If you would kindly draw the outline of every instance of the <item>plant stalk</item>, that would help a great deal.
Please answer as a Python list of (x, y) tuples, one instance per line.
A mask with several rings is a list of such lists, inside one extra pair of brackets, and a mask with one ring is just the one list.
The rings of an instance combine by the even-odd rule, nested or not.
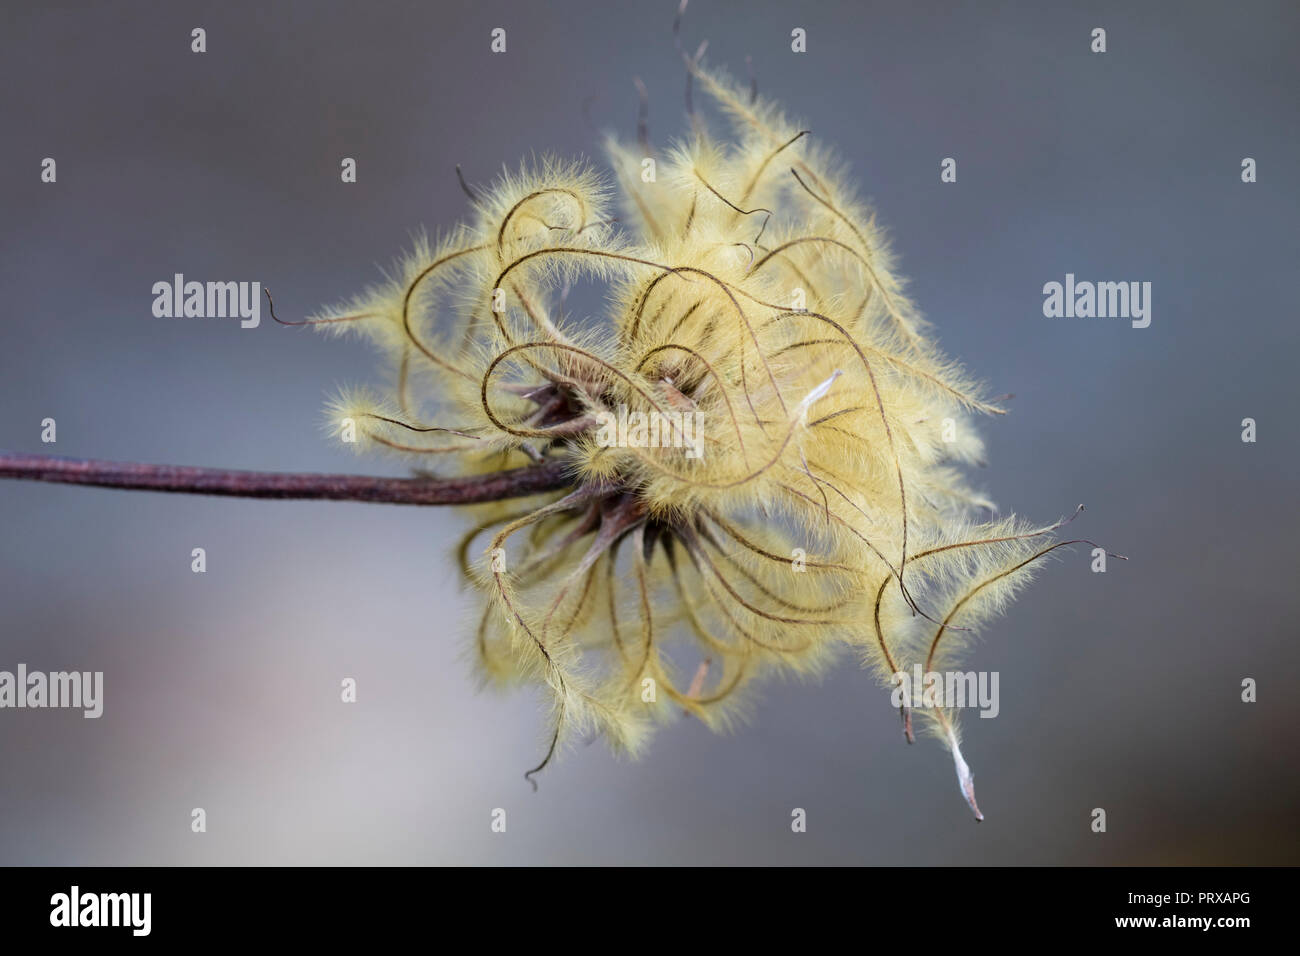
[(0, 478), (74, 484), (123, 489), (255, 498), (360, 501), (376, 503), (419, 505), (462, 505), (510, 499), (568, 487), (574, 482), (567, 462), (555, 460), (493, 473), (454, 478), (400, 478), (334, 474), (265, 472), (82, 459), (0, 452)]

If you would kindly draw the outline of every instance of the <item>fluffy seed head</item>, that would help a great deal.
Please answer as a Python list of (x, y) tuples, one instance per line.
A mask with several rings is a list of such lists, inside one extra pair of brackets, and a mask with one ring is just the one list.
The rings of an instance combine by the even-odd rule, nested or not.
[[(687, 138), (664, 152), (608, 140), (611, 179), (582, 164), (543, 159), (474, 192), (470, 220), (436, 242), (421, 241), (381, 285), (314, 320), (323, 330), (363, 332), (392, 363), (392, 391), (343, 395), (331, 408), (332, 428), (351, 424), (357, 445), (408, 456), (424, 470), (472, 474), (560, 458), (572, 467), (571, 488), (530, 499), (473, 507), (457, 561), (485, 599), (470, 645), (486, 681), (538, 681), (553, 701), (545, 764), (570, 735), (599, 732), (616, 747), (636, 751), (655, 722), (684, 712), (722, 728), (738, 716), (748, 689), (772, 672), (814, 673), (847, 647), (886, 685), (921, 662), (927, 672), (949, 669), (972, 631), (1002, 608), (1038, 561), (1056, 547), (1050, 532), (1011, 518), (979, 521), (989, 503), (966, 483), (961, 469), (983, 455), (971, 418), (1003, 412), (936, 344), (902, 285), (883, 234), (830, 153), (772, 104), (752, 99), (724, 75), (699, 70), (698, 82), (730, 121), (730, 143), (714, 137), (698, 119)], [(951, 707), (915, 707), (954, 755), (962, 791), (978, 814)], [(605, 289), (604, 314), (581, 318), (566, 311), (568, 289), (594, 283)], [(912, 708), (902, 708), (910, 740)]]

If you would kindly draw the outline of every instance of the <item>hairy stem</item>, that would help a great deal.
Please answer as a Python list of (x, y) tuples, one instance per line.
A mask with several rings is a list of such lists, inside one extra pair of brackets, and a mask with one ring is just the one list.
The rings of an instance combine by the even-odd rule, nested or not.
[(510, 499), (568, 487), (573, 482), (567, 462), (557, 460), (488, 474), (449, 478), (399, 478), (356, 475), (260, 472), (0, 453), (0, 478), (64, 483), (125, 489), (256, 498), (338, 500), (417, 505), (462, 505)]

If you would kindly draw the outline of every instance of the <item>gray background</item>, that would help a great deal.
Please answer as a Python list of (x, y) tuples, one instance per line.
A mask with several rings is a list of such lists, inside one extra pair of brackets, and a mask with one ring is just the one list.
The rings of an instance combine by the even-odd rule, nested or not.
[[(1297, 9), (1295, 3), (990, 4), (694, 2), (684, 21), (687, 44), (710, 39), (709, 61), (741, 74), (751, 53), (760, 85), (845, 156), (894, 237), (915, 295), (949, 352), (1015, 402), (1008, 418), (985, 423), (991, 465), (978, 478), (1003, 507), (1045, 521), (1088, 503), (1075, 529), (1134, 559), (1095, 576), (1083, 551), (1049, 568), (981, 642), (970, 666), (1001, 672), (1002, 715), (968, 722), (966, 747), (988, 822), (972, 823), (941, 747), (903, 745), (887, 696), (849, 659), (824, 682), (770, 684), (750, 725), (724, 738), (688, 721), (664, 731), (639, 763), (615, 761), (600, 745), (575, 750), (543, 776), (536, 796), (521, 777), (544, 746), (535, 694), (478, 694), (462, 656), (470, 597), (457, 591), (447, 551), (461, 523), (453, 513), (350, 504), (245, 502), (0, 483), (0, 668), (105, 670), (106, 713), (96, 722), (69, 711), (0, 711), (0, 863), (224, 863), (1297, 863), (1296, 418)], [(595, 153), (582, 102), (596, 125), (634, 133), (636, 75), (648, 83), (655, 142), (681, 132), (683, 72), (670, 43), (673, 3), (209, 3), (18, 4), (5, 0), (0, 38), (0, 290), (0, 449), (281, 470), (401, 470), (391, 463), (356, 461), (320, 437), (320, 400), (338, 384), (379, 378), (366, 347), (276, 326), (152, 318), (150, 285), (179, 271), (196, 278), (262, 280), (294, 316), (359, 290), (423, 227), (448, 225), (466, 212), (453, 164), (480, 182), (531, 152)], [(1043, 318), (1041, 286), (1070, 272), (1082, 278), (1153, 282), (1153, 324)], [(338, 703), (342, 676), (359, 679), (359, 704)], [(359, 184), (338, 182), (341, 157), (359, 159)], [(508, 54), (488, 54), (489, 30), (508, 29)], [(958, 158), (958, 184), (939, 183), (942, 157)], [(1108, 29), (1109, 53), (1088, 52), (1092, 27)], [(1240, 183), (1241, 157), (1258, 159), (1260, 182)], [(57, 185), (38, 182), (43, 156), (58, 159)], [(491, 808), (508, 809), (508, 834), (489, 833)], [(208, 29), (208, 53), (189, 53), (190, 29)], [(39, 422), (57, 418), (58, 445), (40, 444)], [(1259, 703), (1238, 701), (1244, 676), (1259, 680)], [(808, 53), (789, 52), (791, 27), (808, 30)], [(208, 810), (209, 833), (189, 832), (193, 806)], [(1091, 808), (1107, 808), (1109, 833), (1089, 831)], [(790, 833), (791, 807), (808, 810), (808, 833)], [(1238, 440), (1244, 416), (1259, 421), (1258, 444)], [(194, 546), (207, 548), (208, 574), (189, 571)]]

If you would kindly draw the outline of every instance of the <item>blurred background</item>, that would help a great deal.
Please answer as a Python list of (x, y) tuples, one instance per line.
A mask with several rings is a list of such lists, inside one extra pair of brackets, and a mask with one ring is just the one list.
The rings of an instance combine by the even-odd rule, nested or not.
[[(452, 512), (357, 504), (239, 501), (0, 482), (0, 669), (104, 671), (105, 716), (87, 721), (76, 711), (0, 710), (0, 864), (573, 863), (652, 864), (1293, 864), (1298, 862), (1297, 427), (1297, 6), (1293, 3), (791, 3), (693, 0), (682, 26), (687, 48), (709, 39), (708, 61), (743, 77), (749, 55), (760, 87), (845, 157), (891, 233), (913, 293), (948, 352), (1013, 401), (1009, 417), (984, 423), (990, 465), (977, 478), (1002, 508), (1044, 523), (1087, 503), (1072, 529), (1132, 558), (1093, 575), (1086, 548), (1049, 567), (981, 641), (968, 666), (1001, 672), (1001, 715), (964, 723), (985, 824), (972, 822), (945, 752), (930, 740), (906, 747), (887, 695), (849, 658), (823, 682), (769, 684), (748, 726), (721, 737), (688, 720), (662, 732), (641, 761), (616, 761), (599, 745), (572, 750), (531, 789), (522, 776), (546, 748), (537, 694), (478, 693), (464, 655), (473, 596), (459, 592), (449, 550), (463, 522)], [(321, 400), (337, 386), (382, 379), (366, 346), (264, 323), (153, 318), (151, 284), (171, 277), (264, 282), (287, 318), (358, 292), (424, 228), (448, 226), (467, 212), (453, 167), (481, 183), (534, 152), (598, 157), (596, 126), (635, 136), (636, 76), (650, 89), (650, 135), (659, 146), (683, 131), (684, 72), (669, 33), (676, 2), (369, 2), (26, 4), (5, 0), (0, 38), (0, 290), (0, 449), (266, 470), (402, 472), (392, 461), (358, 461), (321, 438)], [(1042, 285), (1076, 277), (1153, 283), (1152, 324), (1044, 318)], [(357, 158), (358, 183), (340, 183), (340, 160)], [(357, 678), (358, 703), (340, 704), (339, 683)], [(958, 182), (940, 183), (942, 158), (957, 158)], [(1107, 29), (1107, 53), (1089, 52), (1092, 28)], [(207, 810), (208, 833), (191, 833), (191, 808)], [(57, 184), (40, 182), (42, 158), (57, 159)], [(207, 549), (207, 574), (190, 572), (193, 547)], [(507, 30), (507, 53), (488, 52), (494, 27)], [(1242, 418), (1257, 419), (1258, 443), (1240, 441)], [(207, 30), (207, 53), (190, 53), (192, 28)], [(45, 417), (57, 419), (57, 445), (39, 441)], [(1244, 677), (1258, 681), (1258, 703), (1240, 702)], [(808, 811), (807, 833), (790, 832), (793, 807)], [(1240, 181), (1245, 156), (1258, 160), (1258, 183)], [(807, 53), (790, 52), (792, 28), (807, 30)], [(488, 829), (496, 807), (508, 811), (507, 834)], [(1094, 807), (1107, 810), (1107, 833), (1089, 830)]]

